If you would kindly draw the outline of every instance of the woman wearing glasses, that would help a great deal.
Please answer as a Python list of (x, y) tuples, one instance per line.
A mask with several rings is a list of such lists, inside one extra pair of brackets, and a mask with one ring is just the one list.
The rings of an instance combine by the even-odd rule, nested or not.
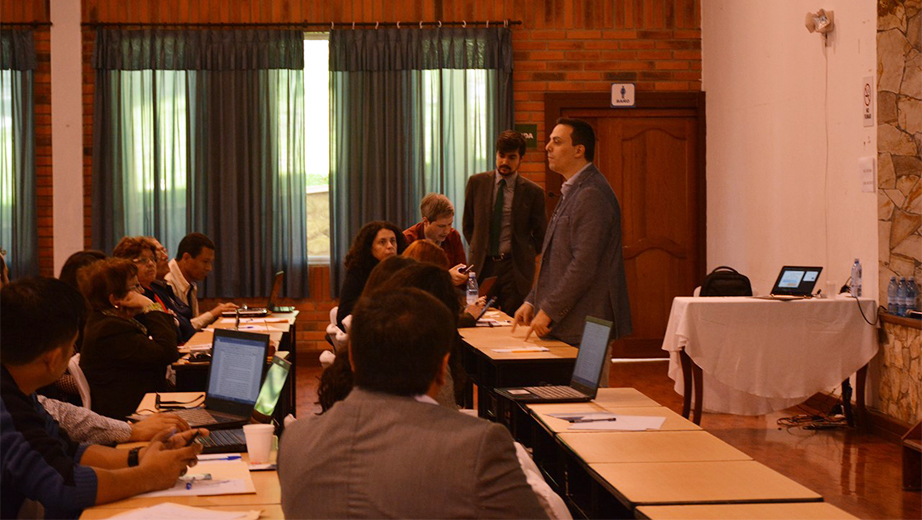
[(168, 384), (165, 378), (167, 367), (179, 358), (176, 327), (172, 316), (164, 311), (163, 307), (143, 295), (143, 287), (139, 280), (139, 268), (131, 261), (119, 258), (111, 258), (83, 268), (78, 275), (80, 288), (92, 308), (85, 327), (80, 363), (90, 386), (93, 411), (121, 421), (134, 412), (146, 392), (168, 391)]
[[(166, 256), (157, 249), (163, 247), (159, 242), (155, 243), (150, 237), (138, 237), (123, 237), (113, 251), (113, 257), (122, 258), (132, 261), (138, 269), (138, 280), (143, 289), (143, 295), (155, 303), (159, 303), (165, 310), (174, 316), (177, 327), (178, 339), (178, 344), (183, 344), (196, 333), (191, 321), (193, 311), (187, 306), (176, 299), (169, 285), (157, 280), (162, 280), (161, 272), (162, 256)], [(167, 265), (166, 272), (170, 271)]]

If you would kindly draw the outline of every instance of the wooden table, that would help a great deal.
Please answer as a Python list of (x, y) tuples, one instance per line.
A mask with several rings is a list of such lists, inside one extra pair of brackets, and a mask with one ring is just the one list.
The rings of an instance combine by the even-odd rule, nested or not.
[[(238, 506), (251, 506), (276, 505), (280, 504), (280, 487), (277, 471), (259, 471), (250, 473), (256, 492), (257, 493), (206, 496), (160, 497), (134, 497), (93, 507), (86, 510), (82, 517), (93, 518), (100, 514), (99, 510), (122, 510), (153, 506), (159, 503), (168, 502), (197, 507)], [(248, 459), (247, 454), (243, 452), (242, 459), (245, 463)]]
[[(240, 511), (261, 510), (260, 520), (281, 520), (285, 518), (280, 504), (259, 504), (261, 505), (221, 506), (207, 506), (205, 509), (217, 511)], [(93, 508), (85, 511), (81, 516), (81, 520), (96, 520), (110, 518), (114, 516), (126, 513), (133, 509), (127, 508)]]
[(803, 502), (822, 501), (822, 497), (818, 494), (760, 463), (753, 461), (706, 461), (700, 462), (591, 463), (589, 468), (612, 494), (631, 506), (712, 503), (779, 502)]
[(717, 461), (751, 461), (751, 457), (705, 431), (679, 431), (663, 432), (659, 431), (627, 432), (596, 431), (592, 434), (572, 433), (562, 433), (557, 436), (562, 444), (586, 464), (601, 463), (676, 462)]
[(638, 518), (653, 520), (765, 520), (788, 519), (817, 520), (848, 520), (858, 518), (830, 504), (819, 502), (811, 503), (770, 503), (748, 504), (715, 504), (693, 505), (657, 506), (642, 506), (637, 508)]
[[(543, 340), (533, 336), (525, 342), (524, 337), (528, 329), (519, 327), (513, 335), (511, 327), (475, 327), (458, 329), (462, 338), (461, 361), (469, 380), (465, 384), (465, 406), (473, 406), (473, 384), (477, 384), (478, 396), (478, 416), (498, 420), (496, 388), (545, 384), (569, 384), (579, 349), (556, 340)], [(520, 348), (540, 345), (550, 350), (542, 352), (523, 352), (507, 353), (497, 352), (493, 349)]]

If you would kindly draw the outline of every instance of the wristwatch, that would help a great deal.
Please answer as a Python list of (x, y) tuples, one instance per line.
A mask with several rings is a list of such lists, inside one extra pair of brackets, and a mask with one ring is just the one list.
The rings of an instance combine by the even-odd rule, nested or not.
[(135, 447), (128, 452), (128, 457), (127, 459), (128, 467), (135, 467), (139, 465), (139, 453), (142, 447)]

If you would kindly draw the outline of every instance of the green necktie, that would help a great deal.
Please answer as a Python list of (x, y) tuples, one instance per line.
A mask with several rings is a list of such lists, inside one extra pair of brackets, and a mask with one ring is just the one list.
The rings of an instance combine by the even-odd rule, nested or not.
[(504, 194), (506, 183), (506, 179), (501, 179), (498, 186), (492, 215), (490, 239), (490, 256), (498, 256), (500, 247), (500, 238), (502, 226), (504, 202)]

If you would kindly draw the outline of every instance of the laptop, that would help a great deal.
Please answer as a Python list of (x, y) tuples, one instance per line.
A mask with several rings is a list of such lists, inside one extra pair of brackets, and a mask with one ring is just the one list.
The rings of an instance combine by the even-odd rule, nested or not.
[(586, 402), (595, 398), (606, 359), (610, 335), (613, 323), (593, 317), (587, 317), (573, 374), (569, 386), (561, 385), (552, 385), (496, 389), (496, 393), (514, 401), (534, 403)]
[(260, 392), (260, 386), (269, 344), (269, 335), (222, 329), (214, 329), (212, 357), (208, 375), (207, 390), (203, 408), (185, 409), (170, 411), (186, 420), (192, 428), (205, 427), (212, 429), (224, 429), (238, 427), (248, 422), (252, 414)]
[(769, 296), (760, 296), (755, 298), (760, 299), (777, 300), (786, 301), (810, 298), (812, 297), (813, 291), (823, 267), (793, 266), (783, 266)]
[[(291, 363), (285, 359), (275, 356), (264, 380), (252, 414), (253, 421), (261, 423), (271, 423), (272, 417), (290, 372)], [(199, 437), (195, 441), (203, 445), (203, 453), (233, 453), (246, 451), (245, 437), (242, 428), (214, 431), (207, 437)]]
[(280, 313), (293, 312), (295, 307), (283, 307), (275, 306), (273, 302), (277, 298), (282, 286), (284, 278), (284, 271), (278, 271), (274, 276), (273, 286), (268, 299), (266, 307), (262, 308), (256, 307), (250, 308), (246, 307), (240, 308), (235, 311), (227, 311), (222, 313), (222, 317), (234, 317), (238, 316), (246, 318), (263, 317), (268, 316), (271, 312)]

